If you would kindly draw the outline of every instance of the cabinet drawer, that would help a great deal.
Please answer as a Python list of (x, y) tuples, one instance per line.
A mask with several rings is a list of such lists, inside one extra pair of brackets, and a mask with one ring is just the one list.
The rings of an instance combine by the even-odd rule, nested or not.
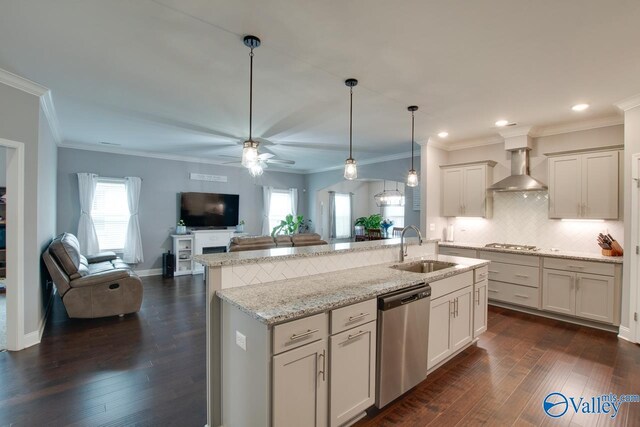
[(615, 265), (608, 263), (594, 262), (547, 257), (543, 259), (544, 267), (545, 268), (570, 271), (580, 273), (598, 274), (601, 275), (614, 276), (615, 272)]
[(488, 276), (489, 266), (485, 266), (474, 270), (474, 283), (482, 282), (484, 280), (488, 279)]
[(507, 264), (498, 262), (492, 262), (489, 267), (489, 279), (493, 281), (498, 281), (533, 287), (539, 287), (539, 279), (540, 269), (537, 267), (523, 266), (511, 264)]
[(431, 300), (435, 299), (468, 286), (473, 285), (473, 272), (470, 271), (444, 279), (429, 283), (432, 289)]
[(488, 287), (488, 298), (491, 300), (501, 301), (513, 304), (526, 306), (534, 308), (539, 308), (539, 289), (530, 287), (508, 283), (489, 281)]
[(284, 352), (326, 337), (328, 328), (327, 313), (320, 314), (297, 320), (275, 326), (273, 330), (273, 354)]
[(375, 298), (370, 300), (366, 301), (337, 309), (331, 311), (331, 334), (336, 334), (351, 328), (358, 326), (376, 319), (377, 317), (377, 301)]
[(509, 253), (505, 253), (486, 251), (479, 251), (479, 258), (492, 261), (510, 264), (539, 267), (540, 265), (540, 260), (538, 256), (534, 255), (515, 254)]
[(474, 249), (458, 248), (442, 246), (439, 246), (439, 253), (443, 255), (447, 255), (464, 257), (471, 258), (477, 258), (476, 250)]

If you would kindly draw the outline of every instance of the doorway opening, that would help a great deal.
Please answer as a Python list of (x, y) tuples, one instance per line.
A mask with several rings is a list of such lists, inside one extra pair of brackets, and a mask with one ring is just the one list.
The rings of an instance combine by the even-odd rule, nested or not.
[(6, 147), (0, 146), (0, 351), (7, 351), (7, 335), (6, 282), (7, 261), (6, 252), (6, 228), (7, 224), (6, 219), (6, 168), (7, 158), (6, 160), (7, 151)]

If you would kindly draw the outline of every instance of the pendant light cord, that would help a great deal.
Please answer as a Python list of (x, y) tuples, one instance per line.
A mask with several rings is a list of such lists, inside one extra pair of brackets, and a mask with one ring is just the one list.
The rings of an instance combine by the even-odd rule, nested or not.
[(251, 48), (250, 53), (250, 95), (249, 99), (250, 103), (249, 108), (250, 115), (249, 120), (249, 141), (252, 141), (252, 103), (253, 99), (252, 95), (253, 87), (253, 56), (254, 58), (253, 48)]
[(349, 159), (352, 159), (352, 123), (353, 103), (353, 89), (354, 88), (350, 87), (350, 148)]
[(414, 113), (412, 110), (412, 145), (411, 150), (412, 148), (411, 165), (411, 170), (414, 170), (414, 144), (415, 146), (414, 137)]

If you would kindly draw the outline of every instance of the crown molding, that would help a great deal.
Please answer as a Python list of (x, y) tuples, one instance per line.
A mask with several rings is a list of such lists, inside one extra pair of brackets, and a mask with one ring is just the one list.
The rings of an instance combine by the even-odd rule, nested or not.
[(30, 94), (36, 96), (40, 97), (47, 93), (49, 89), (39, 84), (0, 68), (0, 83), (10, 86), (14, 88)]
[(504, 138), (510, 138), (520, 136), (530, 136), (532, 132), (533, 128), (532, 126), (520, 125), (502, 129), (498, 133)]
[[(64, 148), (112, 154), (125, 155), (164, 160), (178, 161), (192, 163), (208, 164), (228, 167), (241, 168), (245, 168), (241, 165), (225, 164), (228, 160), (217, 160), (205, 159), (198, 157), (185, 156), (170, 154), (165, 154), (127, 149), (125, 148), (110, 146), (97, 146), (79, 143), (65, 141), (58, 146)], [(264, 172), (278, 172), (298, 174), (302, 174), (306, 173), (304, 170), (298, 169), (278, 168), (270, 165)]]
[(40, 104), (44, 114), (47, 120), (54, 140), (57, 145), (60, 146), (63, 140), (58, 119), (57, 114), (54, 103), (52, 98), (51, 91), (48, 91), (40, 97)]
[(621, 115), (616, 115), (612, 116), (606, 116), (588, 120), (541, 127), (536, 128), (531, 134), (532, 137), (536, 138), (574, 132), (624, 124), (624, 117)]
[(447, 144), (442, 148), (447, 151), (455, 151), (464, 149), (480, 147), (485, 146), (492, 145), (504, 142), (504, 138), (498, 135), (494, 135), (488, 137), (472, 139), (465, 140), (454, 142), (450, 144)]
[[(385, 156), (360, 161), (356, 161), (358, 166), (367, 165), (389, 161), (410, 158), (412, 154), (411, 152), (406, 152)], [(339, 165), (310, 170), (306, 170), (301, 173), (308, 174), (319, 173), (324, 172), (343, 169), (345, 164), (341, 164)], [(419, 154), (416, 155), (419, 156)]]
[(623, 111), (626, 111), (637, 107), (640, 106), (640, 94), (638, 94), (631, 97), (625, 99), (616, 103), (616, 107)]

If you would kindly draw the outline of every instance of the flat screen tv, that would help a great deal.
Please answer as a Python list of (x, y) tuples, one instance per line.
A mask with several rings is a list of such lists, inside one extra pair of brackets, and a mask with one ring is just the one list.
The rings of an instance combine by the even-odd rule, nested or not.
[(239, 221), (239, 195), (227, 194), (205, 193), (188, 192), (186, 193), (181, 193), (181, 208), (180, 217), (185, 223), (187, 227), (223, 228), (236, 226)]

